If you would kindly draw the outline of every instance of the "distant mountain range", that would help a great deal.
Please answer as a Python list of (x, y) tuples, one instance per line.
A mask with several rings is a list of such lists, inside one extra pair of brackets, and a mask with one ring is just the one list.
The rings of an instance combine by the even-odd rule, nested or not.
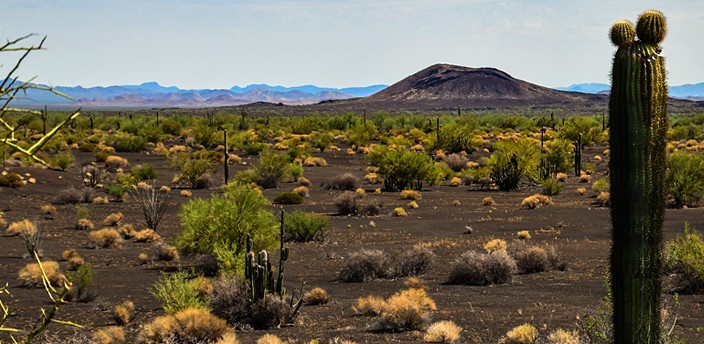
[(174, 86), (166, 87), (160, 85), (156, 82), (147, 82), (139, 85), (125, 85), (85, 88), (81, 86), (70, 87), (62, 86), (53, 87), (58, 91), (70, 96), (74, 101), (44, 91), (30, 90), (12, 103), (16, 106), (41, 106), (45, 104), (54, 105), (74, 105), (99, 108), (116, 107), (152, 108), (159, 107), (208, 107), (233, 106), (257, 102), (280, 103), (288, 105), (299, 105), (312, 104), (327, 100), (345, 99), (368, 96), (384, 89), (387, 85), (374, 85), (365, 87), (335, 88), (324, 88), (311, 85), (298, 86), (294, 87), (274, 86), (263, 84), (250, 85), (245, 87), (234, 86), (230, 89), (208, 89), (184, 90)]
[[(704, 100), (704, 82), (696, 84), (688, 84), (676, 86), (669, 86), (669, 92), (671, 97), (695, 100)], [(611, 85), (598, 83), (583, 83), (581, 84), (576, 84), (566, 87), (559, 87), (555, 89), (563, 91), (568, 91), (595, 94), (599, 93), (604, 94), (608, 94)]]

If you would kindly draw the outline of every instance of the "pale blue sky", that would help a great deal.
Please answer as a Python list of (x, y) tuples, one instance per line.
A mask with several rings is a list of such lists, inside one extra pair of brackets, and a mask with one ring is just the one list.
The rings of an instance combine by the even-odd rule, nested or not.
[[(663, 45), (671, 85), (704, 82), (704, 44), (704, 0), (592, 0), (578, 1), (556, 0), (517, 0), (495, 1), (469, 0), (348, 0), (334, 1), (312, 0), (258, 0), (236, 1), (214, 0), (154, 0), (132, 1), (68, 0), (0, 0), (0, 39), (12, 38), (32, 32), (48, 36), (45, 51), (32, 54), (21, 70), (20, 77), (39, 76), (37, 81), (66, 86), (132, 84), (157, 80), (161, 85), (185, 88), (224, 88), (255, 83), (290, 86), (308, 84), (330, 87), (358, 86), (382, 83), (391, 84), (434, 63), (449, 63), (473, 67), (497, 67), (518, 78), (551, 87), (587, 82), (608, 82), (613, 49), (607, 35), (611, 22), (624, 17), (634, 22), (643, 9), (661, 9), (668, 18), (669, 34)], [(13, 58), (10, 54), (0, 54), (3, 76)]]

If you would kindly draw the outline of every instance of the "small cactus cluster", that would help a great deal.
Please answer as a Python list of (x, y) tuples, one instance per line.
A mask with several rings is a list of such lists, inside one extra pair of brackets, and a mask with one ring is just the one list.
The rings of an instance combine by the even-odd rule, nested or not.
[(269, 292), (273, 292), (282, 299), (286, 293), (286, 289), (283, 285), (284, 279), (284, 262), (288, 259), (289, 249), (282, 246), (280, 250), (280, 257), (278, 274), (275, 281), (273, 273), (270, 255), (266, 250), (261, 251), (257, 256), (252, 250), (253, 244), (251, 237), (247, 236), (246, 243), (247, 254), (245, 257), (245, 277), (250, 288), (253, 301), (264, 300)]

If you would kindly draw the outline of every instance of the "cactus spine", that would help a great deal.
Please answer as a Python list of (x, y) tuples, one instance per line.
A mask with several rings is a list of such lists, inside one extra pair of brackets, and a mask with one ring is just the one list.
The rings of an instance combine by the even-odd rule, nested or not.
[[(660, 338), (660, 305), (661, 283), (660, 277), (662, 261), (661, 246), (664, 205), (665, 148), (668, 123), (667, 114), (667, 91), (665, 67), (659, 44), (666, 34), (665, 17), (659, 11), (647, 11), (638, 18), (637, 31), (630, 22), (623, 20), (615, 22), (610, 32), (611, 40), (618, 48), (613, 61), (611, 97), (609, 106), (611, 205), (612, 232), (613, 244), (611, 252), (611, 278), (613, 299), (614, 339), (616, 343), (657, 343)], [(634, 41), (636, 31), (639, 40)]]

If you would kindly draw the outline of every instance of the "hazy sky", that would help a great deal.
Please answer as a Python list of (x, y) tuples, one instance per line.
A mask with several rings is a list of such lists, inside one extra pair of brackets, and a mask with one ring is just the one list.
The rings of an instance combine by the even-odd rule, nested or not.
[[(330, 87), (358, 86), (383, 83), (391, 84), (434, 63), (449, 63), (473, 67), (497, 67), (518, 78), (551, 87), (587, 82), (608, 82), (613, 50), (607, 34), (612, 22), (623, 17), (634, 22), (643, 10), (653, 8), (662, 10), (668, 18), (669, 33), (663, 45), (671, 85), (704, 82), (704, 0), (583, 0), (517, 0), (495, 1), (469, 0), (339, 0), (248, 0), (236, 1), (214, 0), (148, 0), (136, 1), (66, 0), (0, 0), (0, 39), (14, 38), (29, 33), (47, 35), (46, 50), (31, 55), (19, 73), (22, 78), (38, 75), (38, 81), (58, 85), (98, 86), (156, 81), (163, 85), (184, 88), (226, 88), (256, 83), (290, 86), (308, 84)], [(3, 77), (15, 56), (0, 53)]]

